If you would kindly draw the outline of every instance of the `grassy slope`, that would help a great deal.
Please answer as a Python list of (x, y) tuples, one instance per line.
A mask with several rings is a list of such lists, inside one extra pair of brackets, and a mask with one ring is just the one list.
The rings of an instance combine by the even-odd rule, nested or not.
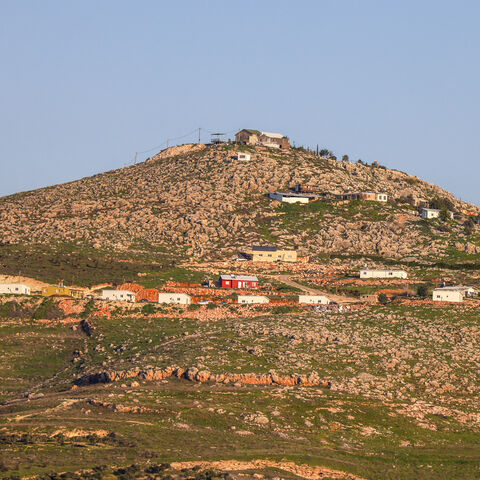
[[(435, 308), (378, 307), (374, 312), (366, 312), (354, 321), (350, 316), (280, 316), (249, 319), (234, 318), (213, 323), (161, 318), (118, 318), (94, 320), (95, 334), (91, 338), (65, 324), (3, 319), (0, 324), (0, 396), (7, 403), (0, 407), (0, 459), (7, 468), (0, 476), (14, 473), (31, 474), (54, 470), (63, 471), (100, 465), (203, 459), (237, 459), (270, 458), (325, 465), (374, 479), (409, 479), (421, 476), (427, 479), (478, 478), (480, 451), (478, 436), (470, 426), (444, 415), (430, 415), (428, 421), (436, 427), (436, 431), (422, 427), (414, 419), (399, 413), (400, 400), (381, 401), (372, 396), (313, 388), (289, 388), (198, 384), (176, 379), (130, 387), (121, 384), (97, 385), (71, 390), (72, 379), (86, 372), (113, 367), (120, 369), (136, 365), (202, 365), (214, 372), (265, 372), (272, 368), (281, 373), (316, 371), (333, 380), (363, 372), (387, 379), (390, 372), (385, 370), (379, 358), (370, 356), (369, 337), (377, 342), (393, 337), (412, 350), (423, 349), (425, 367), (434, 358), (447, 363), (461, 332), (479, 324), (475, 312), (466, 315), (452, 308), (445, 312)], [(313, 343), (304, 340), (293, 342), (282, 333), (323, 333), (325, 329), (347, 339), (341, 342)], [(123, 413), (89, 403), (90, 399), (118, 405), (147, 407), (150, 411)], [(101, 430), (116, 433), (107, 438), (83, 434), (72, 439), (52, 434), (58, 431), (71, 431), (77, 428), (90, 432)], [(452, 339), (443, 343), (420, 332), (430, 324), (439, 329), (444, 328)], [(429, 402), (436, 401), (414, 378), (403, 378), (412, 385), (415, 398)], [(470, 360), (456, 362), (456, 373), (459, 377), (471, 375), (474, 367)], [(446, 402), (466, 411), (461, 393), (453, 392)], [(46, 396), (26, 400), (20, 394), (33, 388)], [(250, 416), (260, 413), (269, 419), (268, 424), (257, 424)], [(261, 355), (251, 355), (244, 349), (247, 345), (261, 348)], [(29, 432), (29, 437), (13, 439), (7, 435)], [(405, 319), (403, 324), (387, 319), (392, 314)], [(80, 361), (72, 362), (74, 350), (81, 350)], [(355, 349), (348, 340), (352, 334), (357, 335)], [(392, 382), (393, 393), (402, 385)], [(478, 390), (478, 379), (473, 375), (472, 380)], [(379, 349), (388, 356), (386, 344)]]

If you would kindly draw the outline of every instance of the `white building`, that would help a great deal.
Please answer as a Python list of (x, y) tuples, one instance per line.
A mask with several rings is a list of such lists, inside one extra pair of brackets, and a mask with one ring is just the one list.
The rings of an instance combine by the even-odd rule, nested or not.
[(159, 292), (158, 303), (177, 304), (183, 305), (187, 305), (191, 303), (191, 298), (188, 294), (180, 293), (165, 293)]
[(330, 299), (327, 296), (323, 295), (299, 295), (298, 300), (299, 303), (304, 304), (324, 305), (328, 305), (330, 303)]
[(135, 302), (135, 298), (136, 294), (133, 292), (126, 290), (117, 290), (111, 289), (113, 290), (102, 290), (101, 297), (99, 297), (103, 300), (114, 301), (120, 301)]
[(387, 202), (388, 200), (388, 195), (385, 193), (376, 193), (376, 200), (380, 202)]
[(30, 287), (24, 284), (18, 283), (13, 283), (9, 284), (0, 284), (0, 294), (9, 294), (26, 295), (30, 295), (31, 292)]
[(448, 287), (438, 288), (433, 291), (432, 297), (433, 301), (454, 302), (462, 302), (465, 297), (478, 296), (478, 290), (473, 287), (465, 286), (450, 286)]
[(384, 279), (391, 279), (396, 278), (403, 279), (407, 279), (408, 275), (406, 271), (402, 270), (386, 270), (368, 269), (364, 269), (360, 271), (359, 275), (361, 279), (377, 278)]
[(440, 210), (436, 209), (426, 208), (422, 208), (421, 213), (421, 217), (425, 219), (429, 219), (438, 218), (440, 214)]
[[(425, 219), (439, 218), (440, 214), (441, 211), (437, 209), (426, 208), (422, 208), (421, 213), (421, 217)], [(448, 216), (449, 214), (450, 219), (454, 220), (454, 214), (452, 211), (448, 211)]]
[(269, 299), (265, 296), (255, 295), (238, 295), (237, 302), (237, 303), (242, 304), (264, 304), (269, 303)]
[(238, 152), (236, 156), (236, 159), (239, 161), (250, 161), (251, 159), (251, 155), (247, 153)]
[(268, 194), (270, 199), (286, 203), (304, 203), (304, 204), (308, 203), (317, 197), (314, 195), (300, 194), (292, 193), (272, 192)]

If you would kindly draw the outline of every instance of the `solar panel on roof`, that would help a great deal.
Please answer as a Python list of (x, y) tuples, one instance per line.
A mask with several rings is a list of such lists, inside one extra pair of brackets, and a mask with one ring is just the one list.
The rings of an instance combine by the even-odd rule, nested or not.
[(254, 251), (269, 251), (273, 252), (277, 251), (277, 247), (275, 246), (253, 246), (252, 249)]

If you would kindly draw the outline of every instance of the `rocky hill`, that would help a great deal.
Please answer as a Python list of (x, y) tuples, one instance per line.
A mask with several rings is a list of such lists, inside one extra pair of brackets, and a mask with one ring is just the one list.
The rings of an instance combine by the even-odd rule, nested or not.
[[(251, 162), (238, 162), (233, 158), (238, 147), (229, 144), (220, 146), (190, 145), (168, 149), (143, 163), (104, 173), (72, 182), (0, 198), (1, 244), (51, 244), (66, 242), (102, 249), (113, 248), (117, 251), (139, 250), (148, 251), (153, 249), (209, 258), (224, 258), (233, 255), (238, 248), (255, 243), (265, 243), (296, 247), (304, 254), (315, 255), (326, 253), (372, 255), (399, 260), (443, 257), (452, 249), (476, 253), (480, 251), (474, 237), (468, 238), (464, 233), (462, 217), (448, 225), (421, 220), (416, 209), (404, 201), (430, 200), (437, 198), (448, 200), (459, 213), (463, 210), (480, 211), (476, 206), (465, 204), (441, 188), (399, 171), (323, 158), (303, 149), (284, 151), (245, 147), (252, 155)], [(346, 190), (361, 190), (370, 189), (387, 192), (392, 201), (385, 205), (366, 203), (317, 202), (304, 206), (279, 204), (268, 199), (267, 192), (286, 189), (298, 183), (311, 183), (328, 192), (341, 193)]]

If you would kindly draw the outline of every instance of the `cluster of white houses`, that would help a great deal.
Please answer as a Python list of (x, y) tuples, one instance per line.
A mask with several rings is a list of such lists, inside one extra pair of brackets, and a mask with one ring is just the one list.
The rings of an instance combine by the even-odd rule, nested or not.
[[(108, 301), (119, 301), (136, 302), (136, 293), (126, 290), (116, 290), (112, 289), (110, 290), (102, 290), (101, 294), (100, 299)], [(191, 303), (191, 296), (187, 294), (181, 293), (168, 293), (158, 292), (158, 303), (175, 304), (183, 305), (187, 305)]]

